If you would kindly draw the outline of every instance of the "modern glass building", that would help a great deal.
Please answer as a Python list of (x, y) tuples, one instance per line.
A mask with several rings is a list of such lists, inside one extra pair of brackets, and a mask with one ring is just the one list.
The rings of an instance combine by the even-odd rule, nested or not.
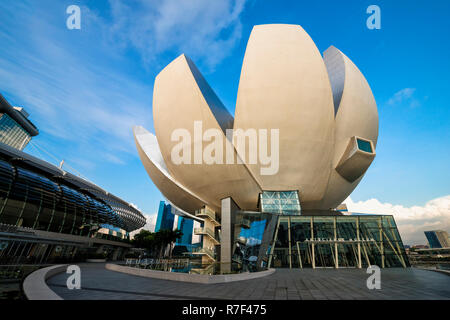
[(371, 265), (377, 265), (381, 267), (405, 267), (409, 266), (407, 257), (399, 234), (392, 216), (358, 215), (351, 215), (347, 216), (317, 216), (279, 217), (275, 236), (269, 255), (269, 266), (280, 267), (299, 268), (310, 267), (314, 268), (323, 267), (332, 267), (336, 268), (345, 267), (367, 267)]
[(424, 232), (427, 239), (431, 248), (445, 248), (450, 247), (450, 241), (448, 233), (446, 231), (438, 230), (434, 230), (432, 231), (426, 231)]
[(160, 201), (157, 218), (155, 229), (155, 233), (161, 230), (172, 230), (174, 225), (174, 220), (175, 216), (172, 212), (172, 206), (169, 204), (165, 204), (165, 202), (164, 201)]
[(28, 120), (28, 114), (22, 107), (12, 107), (4, 97), (0, 93), (0, 142), (8, 145), (20, 150), (23, 150), (29, 142), (33, 136), (37, 136), (39, 132), (32, 122)]
[[(23, 140), (18, 133), (21, 129), (32, 135), (25, 126), (18, 129), (13, 126), (20, 123), (2, 117), (0, 124), (13, 123), (12, 127), (0, 127), (0, 135), (4, 142), (0, 142), (0, 278), (19, 278), (24, 270), (44, 264), (59, 262), (81, 261), (90, 255), (103, 255), (113, 260), (120, 259), (131, 246), (128, 240), (128, 233), (145, 225), (145, 219), (141, 212), (128, 203), (88, 181), (21, 151), (29, 137)], [(0, 104), (6, 109), (4, 98), (0, 96)]]
[(183, 233), (183, 235), (180, 240), (179, 238), (177, 241), (177, 245), (192, 245), (192, 240), (193, 230), (194, 220), (183, 217), (178, 217), (177, 228), (179, 230)]
[(120, 228), (129, 232), (143, 226), (145, 220), (139, 211), (124, 201), (110, 194), (91, 183), (27, 154), (0, 143), (0, 223), (38, 230), (75, 235), (88, 236), (105, 224)]
[[(240, 229), (239, 235), (235, 242), (235, 250), (233, 256), (233, 262), (237, 263), (235, 268), (254, 271), (264, 269), (268, 267), (289, 268), (361, 268), (376, 265), (383, 268), (394, 267), (409, 267), (410, 265), (393, 217), (389, 215), (374, 215), (349, 213), (344, 215), (337, 211), (332, 215), (292, 215), (289, 208), (288, 214), (280, 213), (259, 213), (241, 212), (243, 219), (249, 220), (249, 227)], [(238, 228), (243, 224), (237, 223), (234, 228)]]
[(183, 254), (191, 252), (197, 248), (201, 246), (201, 242), (193, 245), (193, 240), (194, 220), (192, 219), (181, 216), (178, 216), (177, 229), (181, 231), (183, 235), (180, 239), (177, 239), (174, 249), (174, 252), (178, 254)]

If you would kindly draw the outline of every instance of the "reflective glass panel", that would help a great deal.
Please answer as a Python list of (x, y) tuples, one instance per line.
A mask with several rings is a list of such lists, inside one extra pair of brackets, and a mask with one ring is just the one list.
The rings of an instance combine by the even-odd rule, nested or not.
[(357, 138), (358, 149), (359, 149), (365, 152), (371, 153), (373, 152), (372, 150), (371, 143), (368, 141)]

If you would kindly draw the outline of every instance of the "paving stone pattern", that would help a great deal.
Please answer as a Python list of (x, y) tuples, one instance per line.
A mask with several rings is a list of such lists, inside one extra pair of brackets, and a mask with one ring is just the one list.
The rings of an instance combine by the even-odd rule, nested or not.
[(411, 268), (406, 269), (396, 268), (381, 270), (381, 290), (369, 290), (365, 284), (369, 276), (364, 269), (291, 269), (279, 269), (274, 273), (266, 277), (256, 279), (220, 284), (198, 284), (147, 278), (106, 270), (103, 264), (81, 264), (81, 290), (69, 290), (66, 286), (68, 274), (62, 273), (50, 278), (47, 282), (51, 289), (64, 299), (71, 300), (134, 300), (149, 299), (153, 300), (164, 299), (208, 299), (259, 300), (277, 299), (288, 300), (390, 300), (394, 299), (409, 300), (421, 299), (432, 300), (450, 300), (450, 276), (436, 272)]

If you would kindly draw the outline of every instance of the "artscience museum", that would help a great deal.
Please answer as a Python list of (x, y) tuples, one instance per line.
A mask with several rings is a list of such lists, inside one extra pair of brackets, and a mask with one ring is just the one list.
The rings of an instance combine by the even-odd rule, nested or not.
[(153, 97), (154, 134), (139, 126), (133, 128), (136, 146), (145, 169), (155, 185), (173, 206), (177, 214), (200, 222), (202, 226), (193, 232), (202, 237), (202, 246), (192, 254), (201, 255), (207, 274), (212, 267), (222, 273), (236, 271), (256, 271), (272, 267), (300, 268), (345, 267), (363, 268), (372, 265), (383, 267), (408, 267), (409, 263), (393, 217), (389, 215), (367, 215), (348, 212), (343, 202), (357, 186), (375, 158), (378, 134), (378, 111), (370, 86), (360, 70), (344, 53), (332, 46), (321, 54), (310, 36), (298, 25), (255, 25), (248, 41), (241, 72), (234, 117), (227, 110), (190, 58), (182, 54), (164, 68), (155, 79)]

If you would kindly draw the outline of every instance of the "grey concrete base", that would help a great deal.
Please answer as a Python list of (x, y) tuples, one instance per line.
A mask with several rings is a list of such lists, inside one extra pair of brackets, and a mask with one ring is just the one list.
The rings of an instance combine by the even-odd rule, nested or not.
[(254, 279), (270, 275), (274, 273), (276, 269), (270, 269), (265, 271), (249, 273), (251, 272), (237, 274), (223, 275), (205, 275), (170, 272), (160, 271), (123, 266), (115, 264), (106, 264), (105, 268), (112, 271), (120, 272), (132, 275), (150, 278), (185, 282), (196, 283), (211, 284), (226, 283), (230, 282)]
[(423, 267), (417, 266), (414, 268), (425, 270), (433, 271), (448, 275), (450, 276), (450, 270), (437, 269), (436, 267)]
[(450, 272), (449, 270), (435, 269), (434, 271), (445, 274), (449, 276), (450, 276)]
[(86, 262), (91, 263), (105, 263), (106, 261), (106, 259), (86, 259)]
[(226, 283), (208, 284), (173, 281), (137, 276), (120, 272), (106, 270), (102, 264), (80, 264), (82, 278), (80, 290), (71, 290), (67, 288), (67, 280), (70, 275), (61, 273), (47, 280), (48, 286), (57, 294), (65, 300), (155, 300), (165, 299), (200, 300), (210, 299), (253, 300), (257, 301), (274, 299), (279, 300), (389, 300), (450, 300), (450, 279), (447, 275), (414, 268), (391, 268), (381, 269), (381, 289), (375, 289), (371, 290), (367, 288), (367, 280), (370, 275), (363, 269), (278, 269), (273, 273), (263, 278)]
[(23, 284), (23, 289), (24, 293), (28, 300), (64, 300), (48, 287), (46, 280), (57, 274), (61, 273), (66, 271), (68, 265), (57, 265), (40, 269), (35, 271), (26, 277)]

